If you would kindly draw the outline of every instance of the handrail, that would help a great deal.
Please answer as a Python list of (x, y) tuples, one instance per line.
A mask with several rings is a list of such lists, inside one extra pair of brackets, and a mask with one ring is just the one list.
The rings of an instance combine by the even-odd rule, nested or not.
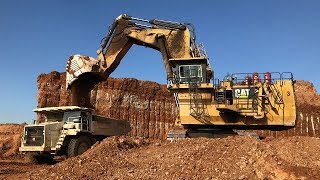
[[(265, 73), (262, 73), (255, 72), (253, 73), (235, 73), (231, 74), (232, 81), (236, 84), (237, 83), (242, 82), (246, 80), (246, 77), (252, 77), (253, 74), (258, 74), (260, 80), (264, 80), (264, 77)], [(271, 82), (273, 82), (280, 79), (281, 83), (285, 80), (292, 80), (293, 82), (293, 73), (291, 72), (281, 72), (283, 73), (277, 72), (266, 72), (266, 73), (270, 73), (272, 78), (271, 77)], [(227, 75), (224, 79), (225, 81), (226, 79)], [(239, 77), (240, 75), (240, 79)]]
[[(294, 80), (293, 73), (291, 72), (282, 72), (280, 76), (282, 80), (292, 80), (293, 81)], [(290, 77), (285, 76), (287, 75)]]

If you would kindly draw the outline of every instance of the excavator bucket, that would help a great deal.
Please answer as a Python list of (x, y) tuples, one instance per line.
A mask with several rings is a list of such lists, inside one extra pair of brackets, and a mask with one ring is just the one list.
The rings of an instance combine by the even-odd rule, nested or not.
[(99, 61), (93, 58), (88, 56), (78, 55), (72, 55), (67, 62), (66, 69), (67, 74), (66, 77), (66, 86), (69, 90), (74, 81), (75, 82), (78, 78), (79, 78), (82, 76), (86, 76), (86, 75), (90, 76), (94, 75), (93, 76), (99, 77), (100, 75), (100, 70)]
[(72, 55), (67, 62), (66, 69), (67, 74), (66, 75), (66, 85), (67, 89), (71, 89), (71, 101), (72, 105), (75, 105), (83, 107), (91, 107), (90, 102), (90, 97), (89, 99), (91, 89), (99, 82), (104, 79), (102, 75), (99, 61), (91, 57), (87, 56), (77, 55)]

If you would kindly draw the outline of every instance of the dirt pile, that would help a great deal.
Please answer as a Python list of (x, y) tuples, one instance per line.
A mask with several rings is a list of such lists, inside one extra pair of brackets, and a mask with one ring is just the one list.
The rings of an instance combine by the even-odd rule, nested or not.
[(311, 82), (305, 81), (297, 81), (295, 85), (296, 98), (298, 103), (297, 102), (298, 111), (303, 113), (312, 114), (318, 116), (320, 116), (320, 96), (317, 92), (314, 86)]
[(293, 137), (278, 139), (269, 139), (261, 141), (252, 137), (242, 136), (235, 136), (233, 137), (210, 139), (205, 138), (187, 139), (171, 142), (159, 142), (141, 139), (136, 139), (128, 137), (108, 138), (103, 141), (82, 155), (43, 169), (30, 172), (14, 178), (47, 179), (141, 179), (234, 179), (317, 179), (320, 175), (320, 164), (319, 157), (320, 139), (309, 137)]
[(20, 146), (20, 141), (23, 131), (24, 124), (0, 124), (0, 159), (9, 157), (17, 154), (18, 150)]
[(311, 82), (300, 80), (302, 81), (297, 81), (295, 85), (295, 89), (297, 101), (299, 102), (298, 105), (303, 105), (305, 104), (315, 106), (320, 106), (320, 96), (317, 92), (314, 86)]

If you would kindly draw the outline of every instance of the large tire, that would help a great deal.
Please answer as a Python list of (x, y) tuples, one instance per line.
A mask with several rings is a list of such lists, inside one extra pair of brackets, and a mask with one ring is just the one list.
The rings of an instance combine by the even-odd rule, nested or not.
[(81, 154), (90, 148), (92, 144), (90, 138), (86, 136), (79, 136), (81, 137), (72, 138), (69, 143), (68, 145), (67, 154), (68, 157), (73, 157)]

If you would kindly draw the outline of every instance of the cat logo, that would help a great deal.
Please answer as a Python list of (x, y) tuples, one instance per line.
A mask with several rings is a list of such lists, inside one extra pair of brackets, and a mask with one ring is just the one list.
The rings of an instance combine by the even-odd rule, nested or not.
[(234, 92), (235, 98), (248, 98), (249, 97), (250, 89), (235, 89)]

